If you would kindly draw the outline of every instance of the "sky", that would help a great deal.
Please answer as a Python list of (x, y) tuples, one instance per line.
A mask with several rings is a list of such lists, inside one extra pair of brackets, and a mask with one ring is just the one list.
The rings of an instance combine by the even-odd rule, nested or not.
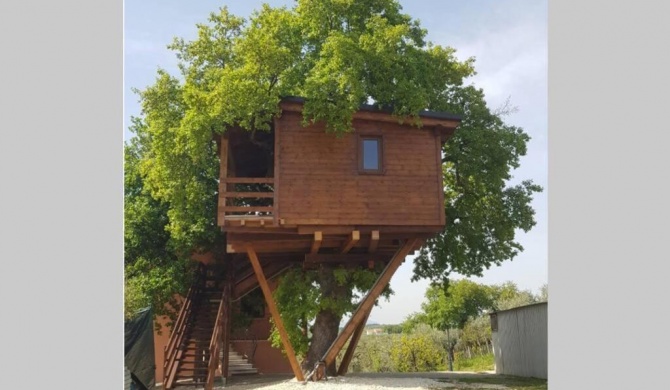
[[(420, 22), (428, 31), (427, 39), (436, 44), (455, 48), (458, 59), (476, 57), (475, 68), (478, 74), (469, 81), (483, 89), (490, 107), (498, 108), (508, 100), (517, 110), (505, 118), (508, 124), (520, 127), (531, 137), (526, 155), (521, 160), (521, 165), (513, 174), (512, 184), (529, 179), (542, 186), (545, 191), (536, 195), (532, 204), (536, 212), (537, 225), (528, 233), (519, 231), (516, 238), (525, 250), (514, 259), (485, 271), (481, 278), (471, 277), (473, 281), (486, 284), (497, 284), (509, 281), (516, 283), (519, 288), (539, 292), (539, 288), (548, 281), (547, 180), (547, 132), (548, 128), (547, 79), (548, 38), (547, 33), (547, 0), (470, 0), (466, 1), (400, 0), (404, 12)], [(138, 116), (140, 112), (137, 96), (132, 92), (133, 88), (142, 89), (153, 83), (159, 68), (178, 76), (176, 56), (166, 47), (175, 36), (189, 40), (195, 38), (197, 23), (204, 23), (210, 13), (225, 5), (236, 16), (248, 17), (254, 9), (260, 8), (262, 1), (245, 0), (233, 1), (126, 0), (124, 4), (124, 141), (133, 135), (127, 130), (131, 116)], [(428, 282), (424, 280), (412, 283), (413, 256), (408, 256), (391, 280), (391, 286), (395, 293), (388, 301), (381, 299), (378, 306), (373, 309), (368, 322), (386, 324), (399, 324), (411, 313), (419, 311)], [(264, 1), (272, 6), (293, 5), (293, 0)], [(455, 279), (463, 278), (454, 274)]]

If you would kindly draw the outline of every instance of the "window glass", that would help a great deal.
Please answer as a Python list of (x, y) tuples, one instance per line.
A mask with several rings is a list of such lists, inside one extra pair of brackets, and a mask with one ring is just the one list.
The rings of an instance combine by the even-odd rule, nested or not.
[(363, 170), (380, 170), (379, 147), (379, 139), (362, 139), (363, 147)]

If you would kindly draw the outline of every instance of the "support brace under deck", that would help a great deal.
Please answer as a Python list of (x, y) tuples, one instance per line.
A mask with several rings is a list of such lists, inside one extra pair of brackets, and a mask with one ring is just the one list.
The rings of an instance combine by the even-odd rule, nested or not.
[[(422, 239), (411, 239), (406, 241), (389, 262), (369, 292), (365, 296), (352, 316), (342, 331), (333, 342), (320, 361), (325, 363), (324, 366), (327, 367), (333, 363), (346, 342), (367, 316), (372, 309), (374, 303), (389, 282), (393, 275), (405, 258), (417, 245), (421, 243)], [(315, 376), (317, 370), (315, 369), (307, 375), (308, 379)]]
[(256, 253), (253, 248), (252, 244), (247, 243), (246, 246), (249, 259), (253, 267), (267, 304), (282, 341), (285, 350), (290, 364), (297, 380), (300, 381), (304, 381), (304, 377), (295, 355), (294, 349), (293, 349), (284, 326), (277, 307), (263, 272), (262, 267)]

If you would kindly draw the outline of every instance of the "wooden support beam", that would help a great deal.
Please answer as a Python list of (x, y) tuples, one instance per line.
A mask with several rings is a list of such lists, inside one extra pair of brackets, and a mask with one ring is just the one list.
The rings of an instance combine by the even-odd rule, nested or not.
[[(237, 281), (234, 285), (234, 290), (233, 299), (237, 302), (240, 298), (254, 290), (259, 284), (255, 273), (244, 277)], [(266, 265), (264, 273), (266, 277), (266, 280), (271, 280), (290, 268), (295, 263), (284, 261), (273, 261)]]
[(247, 244), (247, 254), (256, 274), (259, 284), (263, 292), (267, 304), (279, 333), (290, 364), (297, 380), (300, 381), (304, 381), (304, 377), (295, 355), (294, 349), (293, 349), (284, 326), (277, 307), (265, 277), (259, 260), (251, 244)]
[(355, 330), (349, 343), (349, 345), (341, 362), (337, 372), (338, 375), (346, 375), (350, 363), (352, 359), (356, 348), (364, 329), (372, 310), (372, 307), (367, 313), (362, 321), (358, 325)]
[[(366, 263), (371, 260), (382, 259), (385, 257), (378, 254), (374, 255), (366, 254), (305, 254), (305, 262), (310, 263), (336, 263), (359, 262)], [(391, 256), (387, 255), (386, 258), (387, 259)]]
[[(406, 256), (417, 243), (418, 239), (412, 239), (405, 242), (403, 246), (399, 249), (385, 268), (373, 286), (363, 299), (358, 307), (342, 331), (333, 342), (320, 361), (325, 362), (326, 367), (332, 364), (346, 342), (371, 308), (373, 307), (374, 303), (388, 283), (395, 272), (403, 261)], [(310, 373), (309, 377), (314, 374)]]
[(243, 184), (266, 183), (270, 184), (274, 183), (274, 178), (251, 178), (231, 177), (227, 177), (229, 178), (225, 178), (225, 182), (228, 183)]
[(369, 244), (368, 251), (370, 253), (374, 253), (378, 247), (380, 235), (378, 230), (376, 230), (371, 232), (371, 239)]
[(219, 194), (219, 198), (274, 198), (274, 193), (270, 192), (223, 192)]
[[(228, 139), (221, 137), (219, 144), (220, 169), (219, 176), (219, 194), (226, 192), (227, 188), (226, 182), (228, 171), (228, 155), (229, 157)], [(220, 207), (227, 207), (227, 201), (225, 197), (219, 198), (217, 206)], [(225, 226), (224, 215), (217, 215), (217, 224), (220, 226)]]
[(323, 234), (331, 235), (339, 235), (348, 234), (353, 230), (357, 230), (363, 234), (370, 234), (372, 231), (377, 230), (385, 234), (393, 233), (397, 235), (403, 235), (409, 233), (426, 233), (434, 235), (434, 234), (443, 230), (444, 226), (437, 225), (405, 226), (385, 226), (381, 225), (375, 226), (356, 226), (352, 225), (342, 226), (316, 225), (299, 225), (297, 228), (297, 234), (310, 235), (317, 231), (322, 231)]
[(219, 144), (220, 172), (219, 170), (219, 193), (222, 193), (226, 191), (226, 186), (225, 184), (228, 177), (228, 160), (229, 152), (228, 143), (228, 139), (222, 138)]
[(323, 240), (323, 237), (322, 232), (318, 231), (314, 233), (314, 237), (312, 245), (310, 252), (312, 254), (317, 254)]
[(353, 230), (350, 235), (344, 243), (340, 250), (340, 253), (344, 254), (348, 252), (352, 247), (356, 245), (356, 244), (360, 239), (360, 232), (357, 230)]
[(218, 209), (219, 212), (273, 212), (274, 207), (270, 206), (219, 206)]

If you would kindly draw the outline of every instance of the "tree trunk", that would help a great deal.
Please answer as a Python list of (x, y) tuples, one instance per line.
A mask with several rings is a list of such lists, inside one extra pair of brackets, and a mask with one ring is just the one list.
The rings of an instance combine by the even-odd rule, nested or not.
[(449, 371), (453, 371), (453, 357), (454, 359), (453, 351), (455, 346), (456, 345), (451, 343), (449, 328), (446, 329), (448, 346), (447, 352), (447, 356), (449, 365)]
[[(302, 368), (304, 372), (311, 372), (314, 368), (316, 363), (319, 362), (339, 333), (339, 327), (343, 314), (334, 311), (330, 309), (322, 309), (316, 316), (314, 325), (312, 331), (312, 339), (305, 359), (302, 364)], [(322, 265), (318, 273), (318, 281), (320, 285), (321, 295), (322, 300), (326, 298), (335, 302), (349, 302), (351, 299), (351, 290), (346, 286), (339, 286), (334, 278), (332, 266)], [(326, 368), (326, 375), (331, 376), (337, 375), (335, 362)]]

